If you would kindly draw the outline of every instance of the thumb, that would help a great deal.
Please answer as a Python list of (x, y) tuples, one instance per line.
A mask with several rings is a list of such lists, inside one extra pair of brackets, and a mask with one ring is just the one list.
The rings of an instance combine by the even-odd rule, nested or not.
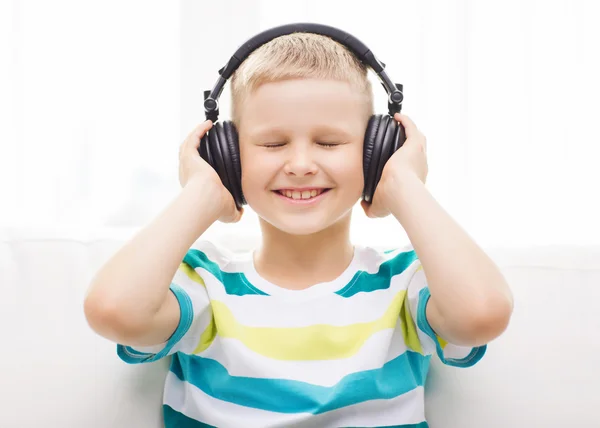
[(370, 212), (370, 204), (369, 204), (364, 200), (362, 200), (360, 204), (363, 209), (365, 213), (366, 216), (370, 218), (371, 217)]
[(236, 223), (240, 221), (242, 217), (244, 212), (244, 208), (242, 207), (238, 210), (236, 210), (236, 217), (234, 221)]
[(235, 207), (234, 203), (233, 210), (233, 211), (222, 220), (227, 223), (236, 223), (240, 221), (242, 217), (244, 210), (242, 206), (239, 210)]

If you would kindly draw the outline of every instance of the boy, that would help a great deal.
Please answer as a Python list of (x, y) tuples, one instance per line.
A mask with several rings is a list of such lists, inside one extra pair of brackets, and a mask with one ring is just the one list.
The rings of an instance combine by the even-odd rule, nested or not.
[(243, 194), (260, 219), (262, 238), (259, 247), (246, 255), (235, 255), (199, 238), (214, 221), (237, 222), (242, 214), (215, 171), (197, 154), (201, 138), (213, 125), (204, 121), (189, 135), (180, 148), (180, 195), (153, 221), (111, 258), (94, 278), (84, 306), (89, 324), (97, 333), (118, 343), (118, 355), (128, 363), (150, 362), (173, 354), (165, 389), (163, 409), (166, 427), (306, 427), (383, 426), (426, 427), (423, 388), (431, 356), (435, 353), (444, 363), (461, 367), (472, 366), (484, 355), (487, 343), (502, 333), (508, 325), (513, 306), (510, 290), (497, 267), (434, 200), (424, 185), (427, 176), (426, 139), (407, 115), (394, 116), (406, 129), (407, 141), (386, 163), (372, 203), (360, 203), (369, 217), (394, 216), (407, 233), (413, 246), (386, 252), (352, 244), (349, 238), (351, 210), (361, 195), (363, 183), (363, 140), (368, 119), (373, 113), (372, 92), (365, 67), (347, 48), (324, 36), (304, 32), (278, 37), (253, 52), (232, 76), (232, 117), (239, 134)]

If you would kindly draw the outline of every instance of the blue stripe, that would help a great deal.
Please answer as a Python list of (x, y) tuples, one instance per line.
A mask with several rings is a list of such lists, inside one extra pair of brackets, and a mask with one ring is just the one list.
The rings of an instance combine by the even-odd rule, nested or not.
[(177, 328), (167, 342), (164, 348), (157, 354), (146, 353), (140, 352), (131, 347), (120, 344), (117, 345), (117, 353), (120, 358), (127, 363), (132, 364), (151, 362), (156, 361), (168, 355), (174, 345), (182, 339), (189, 329), (192, 323), (194, 315), (192, 303), (191, 299), (185, 291), (179, 286), (175, 284), (171, 284), (170, 289), (176, 297), (180, 307), (180, 319)]
[(247, 295), (263, 295), (267, 296), (268, 294), (256, 288), (246, 279), (241, 277), (244, 273), (233, 273), (223, 272), (217, 264), (209, 259), (205, 253), (196, 249), (190, 249), (185, 256), (183, 262), (195, 269), (200, 267), (208, 271), (220, 281), (223, 285), (227, 294), (240, 296)]
[(431, 358), (411, 351), (407, 351), (380, 368), (349, 374), (334, 386), (327, 387), (294, 380), (258, 378), (231, 376), (223, 365), (212, 359), (178, 353), (174, 355), (170, 369), (180, 380), (189, 382), (211, 397), (242, 406), (282, 413), (307, 413), (318, 414), (367, 401), (381, 399), (390, 399), (408, 392), (419, 386), (423, 386)]
[[(165, 428), (216, 428), (214, 426), (192, 419), (177, 411), (167, 405), (163, 405)], [(429, 428), (428, 422), (422, 422), (417, 424), (408, 424), (387, 426), (371, 427), (374, 428)], [(346, 428), (363, 428), (361, 427), (353, 426), (351, 427), (343, 427)]]
[[(376, 428), (429, 428), (428, 422), (423, 422), (415, 424), (405, 424), (401, 425), (385, 426), (373, 427)], [(346, 428), (363, 428), (361, 427), (356, 427), (352, 426), (354, 427), (343, 427)]]
[(192, 419), (177, 411), (165, 404), (163, 407), (164, 420), (165, 424), (165, 428), (217, 428), (213, 426), (193, 419)]
[(351, 297), (356, 294), (362, 292), (369, 292), (390, 288), (391, 277), (402, 273), (413, 263), (418, 259), (415, 250), (405, 252), (402, 252), (381, 264), (377, 273), (371, 274), (361, 271), (357, 272), (349, 283), (343, 288), (335, 293), (344, 297)]
[(427, 319), (426, 312), (426, 306), (428, 301), (431, 296), (429, 288), (427, 287), (421, 289), (419, 295), (419, 301), (417, 311), (417, 326), (424, 332), (435, 342), (437, 354), (441, 361), (445, 364), (451, 366), (463, 368), (471, 367), (479, 361), (484, 355), (487, 349), (487, 345), (476, 347), (474, 347), (467, 357), (461, 359), (445, 358), (444, 353), (434, 331), (433, 330)]

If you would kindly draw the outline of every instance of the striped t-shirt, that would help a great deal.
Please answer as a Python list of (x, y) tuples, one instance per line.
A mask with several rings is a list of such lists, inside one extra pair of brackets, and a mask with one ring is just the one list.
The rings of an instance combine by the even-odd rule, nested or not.
[(151, 362), (172, 354), (169, 373), (166, 378), (163, 409), (166, 428), (209, 427), (390, 427), (427, 427), (424, 408), (424, 385), (431, 357), (435, 352), (444, 364), (461, 367), (473, 366), (483, 355), (487, 347), (460, 347), (445, 342), (437, 336), (427, 322), (425, 308), (430, 295), (423, 269), (412, 246), (386, 252), (363, 246), (356, 246), (352, 262), (337, 279), (297, 291), (281, 288), (260, 277), (254, 266), (251, 253), (234, 255), (207, 241), (198, 241), (187, 253), (172, 281), (171, 290), (177, 298), (181, 309), (181, 319), (175, 332), (166, 344), (142, 348), (117, 345), (118, 355), (128, 363)]

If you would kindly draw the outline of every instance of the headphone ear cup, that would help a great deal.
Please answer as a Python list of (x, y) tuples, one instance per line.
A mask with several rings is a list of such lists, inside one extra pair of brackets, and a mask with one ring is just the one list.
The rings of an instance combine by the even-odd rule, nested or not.
[(231, 166), (229, 145), (227, 141), (223, 127), (220, 123), (215, 123), (212, 129), (208, 131), (202, 139), (199, 149), (199, 154), (217, 173), (223, 184), (232, 195), (238, 209), (242, 206), (239, 202), (239, 198), (236, 198), (235, 188), (236, 188), (234, 181), (235, 175), (231, 172), (235, 169)]
[(381, 153), (381, 143), (386, 129), (385, 116), (381, 115), (374, 115), (370, 118), (365, 135), (363, 154), (363, 164), (364, 180), (363, 199), (367, 202), (371, 202), (375, 191), (377, 178), (376, 175), (378, 168), (379, 161)]
[(369, 118), (366, 131), (364, 139), (363, 154), (363, 168), (364, 180), (363, 199), (365, 195), (365, 190), (369, 187), (368, 178), (368, 173), (372, 157), (375, 138), (379, 125), (379, 115), (374, 115)]
[(231, 186), (229, 176), (227, 169), (227, 152), (228, 150), (224, 141), (225, 137), (221, 123), (215, 123), (212, 130), (210, 131), (208, 140), (213, 161), (212, 167), (213, 166), (217, 172), (224, 186), (231, 192)]
[(237, 131), (233, 122), (229, 121), (224, 121), (223, 126), (224, 134), (228, 150), (227, 163), (228, 170), (230, 174), (230, 182), (232, 186), (232, 193), (235, 201), (238, 208), (247, 203), (243, 195), (241, 181), (241, 164), (239, 152), (239, 139)]
[(372, 115), (369, 119), (365, 133), (365, 137), (363, 147), (363, 174), (364, 184), (362, 198), (367, 201), (370, 201), (372, 196), (369, 196), (369, 189), (372, 187), (370, 179), (371, 175), (369, 173), (373, 159), (373, 150), (375, 146), (375, 138), (377, 135), (377, 130), (379, 129), (380, 115)]
[(367, 202), (372, 202), (374, 194), (381, 177), (383, 169), (389, 159), (403, 144), (406, 138), (403, 126), (397, 122), (389, 115), (375, 115), (370, 118), (365, 137), (365, 141), (363, 166), (365, 177), (365, 187), (363, 193), (363, 199)]

